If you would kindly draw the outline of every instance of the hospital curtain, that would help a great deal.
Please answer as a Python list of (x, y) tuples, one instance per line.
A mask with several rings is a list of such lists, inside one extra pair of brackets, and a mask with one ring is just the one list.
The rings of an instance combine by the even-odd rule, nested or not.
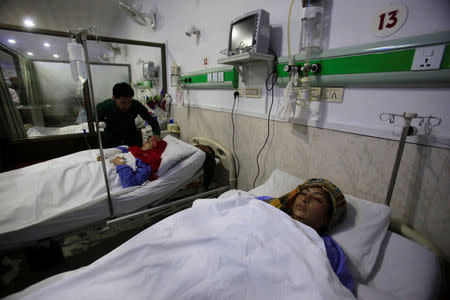
[(42, 111), (42, 102), (39, 87), (37, 73), (33, 62), (31, 59), (21, 56), (18, 57), (25, 93), (25, 97), (30, 105), (34, 107), (34, 109), (31, 109), (31, 118), (34, 126), (44, 126), (44, 123)]
[(27, 137), (23, 124), (21, 117), (13, 102), (4, 78), (0, 67), (0, 104), (2, 109), (0, 111), (0, 138), (23, 138)]

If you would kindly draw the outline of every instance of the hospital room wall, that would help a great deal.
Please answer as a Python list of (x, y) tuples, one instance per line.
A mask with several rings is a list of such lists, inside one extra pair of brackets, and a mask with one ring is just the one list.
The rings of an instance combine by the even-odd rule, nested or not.
[[(372, 134), (357, 134), (300, 125), (295, 126), (282, 122), (270, 123), (271, 133), (268, 143), (260, 158), (261, 174), (255, 184), (265, 181), (275, 167), (301, 177), (322, 176), (330, 178), (348, 194), (380, 203), (384, 202), (396, 153), (398, 142), (388, 139), (367, 136)], [(275, 28), (275, 41), (271, 42), (278, 54), (287, 55), (287, 18), (290, 1), (243, 1), (233, 0), (225, 2), (200, 0), (183, 2), (168, 0), (162, 1), (143, 1), (143, 10), (156, 9), (159, 20), (159, 29), (153, 33), (126, 20), (115, 34), (134, 38), (166, 43), (168, 68), (175, 62), (181, 66), (183, 72), (203, 69), (202, 60), (206, 56), (211, 66), (217, 65), (216, 60), (222, 56), (218, 52), (226, 47), (229, 23), (237, 15), (260, 8), (266, 9), (270, 14), (271, 25)], [(450, 151), (445, 148), (407, 144), (405, 150), (391, 205), (394, 216), (405, 218), (417, 230), (429, 238), (450, 258), (450, 247), (448, 214), (450, 210), (449, 191), (450, 167)], [(329, 119), (334, 122), (347, 122), (345, 110), (351, 110), (354, 120), (351, 125), (362, 128), (371, 123), (371, 129), (377, 126), (378, 113), (383, 110), (398, 112), (408, 111), (438, 113), (443, 119), (442, 133), (448, 126), (450, 89), (346, 88), (344, 99), (345, 108), (339, 104), (326, 104)], [(230, 113), (233, 103), (232, 90), (191, 90), (186, 98), (190, 105), (180, 108), (172, 106), (173, 114), (181, 129), (181, 137), (186, 140), (198, 135), (213, 138), (232, 150), (231, 117)], [(256, 156), (265, 139), (267, 128), (265, 117), (270, 103), (264, 92), (262, 99), (241, 99), (237, 105), (236, 126), (236, 148), (240, 164), (239, 189), (249, 190), (257, 173)], [(344, 47), (379, 41), (372, 33), (369, 21), (377, 11), (391, 1), (326, 1), (332, 6), (331, 23), (326, 43), (326, 48)], [(408, 20), (401, 30), (387, 39), (392, 39), (449, 30), (448, 2), (444, 0), (429, 1), (426, 8), (421, 0), (404, 0), (409, 10)], [(299, 47), (301, 1), (296, 1), (292, 17), (292, 51), (297, 54)], [(268, 68), (263, 65), (256, 65), (257, 70), (250, 78), (252, 85), (262, 87)], [(201, 37), (199, 43), (183, 34), (193, 24), (201, 29)], [(392, 136), (393, 128), (398, 134), (398, 129), (381, 123), (386, 135)], [(283, 89), (275, 88), (275, 99), (281, 99)], [(169, 87), (169, 91), (174, 97), (175, 91)]]

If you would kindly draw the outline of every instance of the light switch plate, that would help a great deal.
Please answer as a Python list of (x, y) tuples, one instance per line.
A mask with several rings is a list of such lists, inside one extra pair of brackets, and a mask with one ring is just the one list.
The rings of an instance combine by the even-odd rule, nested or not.
[(245, 91), (245, 97), (248, 98), (260, 98), (261, 96), (261, 88), (246, 88)]

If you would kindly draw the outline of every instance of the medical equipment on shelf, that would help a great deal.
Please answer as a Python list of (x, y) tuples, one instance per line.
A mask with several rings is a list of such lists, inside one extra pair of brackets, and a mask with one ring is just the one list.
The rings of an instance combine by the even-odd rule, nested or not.
[[(440, 125), (441, 121), (440, 117), (428, 116), (419, 116), (415, 113), (405, 113), (401, 115), (390, 113), (381, 113), (379, 117), (381, 121), (388, 121), (392, 124), (394, 123), (396, 117), (402, 118), (404, 119), (404, 123), (399, 145), (390, 181), (386, 198), (385, 204), (389, 206), (397, 176), (403, 152), (406, 141), (407, 136), (413, 136), (417, 134), (417, 128), (410, 125), (413, 118), (414, 119), (421, 119), (419, 126), (425, 125), (425, 132), (430, 133), (431, 129)], [(431, 120), (436, 120), (434, 122)], [(425, 119), (427, 120), (425, 123)]]
[(228, 51), (229, 56), (246, 52), (260, 53), (267, 54), (269, 49), (270, 37), (270, 32), (269, 13), (266, 11), (261, 9), (259, 10), (253, 11), (236, 18), (231, 22), (229, 34)]

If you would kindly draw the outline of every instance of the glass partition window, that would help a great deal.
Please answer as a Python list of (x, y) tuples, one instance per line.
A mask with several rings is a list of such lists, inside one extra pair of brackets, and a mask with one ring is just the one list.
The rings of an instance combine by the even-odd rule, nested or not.
[[(0, 29), (0, 43), (5, 51), (0, 58), (2, 65), (2, 73), (6, 83), (10, 87), (14, 84), (18, 97), (14, 97), (15, 108), (19, 113), (26, 134), (14, 136), (20, 138), (27, 137), (31, 138), (89, 132), (89, 128), (94, 129), (88, 85), (75, 82), (72, 78), (67, 44), (73, 42), (72, 38), (37, 33)], [(115, 84), (121, 82), (127, 82), (134, 88), (135, 94), (134, 98), (153, 110), (155, 101), (160, 101), (160, 95), (163, 88), (163, 80), (161, 48), (127, 43), (102, 41), (99, 37), (99, 40), (87, 40), (87, 48), (90, 64), (94, 97), (93, 102), (96, 104), (112, 97), (112, 89)], [(146, 126), (139, 117), (136, 121), (140, 128)], [(10, 82), (9, 78), (13, 79), (15, 83)]]
[(106, 73), (102, 73), (99, 69), (97, 74), (92, 74), (93, 79), (95, 103), (98, 103), (108, 98), (112, 98), (112, 87), (119, 82), (127, 82), (132, 85), (135, 91), (135, 99), (141, 101), (144, 105), (147, 99), (160, 94), (162, 89), (161, 52), (160, 48), (120, 43), (115, 43), (99, 41), (88, 41), (87, 44), (90, 63), (100, 63), (110, 65), (126, 65), (130, 66), (129, 80), (124, 80), (124, 74)]
[[(20, 115), (27, 137), (35, 137), (64, 134), (81, 133), (88, 130), (86, 115), (84, 110), (85, 104), (83, 92), (83, 86), (80, 87), (72, 80), (66, 45), (72, 40), (70, 38), (25, 32), (12, 31), (1, 29), (0, 34), (0, 41), (2, 48), (12, 56), (16, 73), (13, 77), (18, 91), (19, 100), (16, 104), (16, 108)], [(8, 80), (13, 84), (9, 76)]]

